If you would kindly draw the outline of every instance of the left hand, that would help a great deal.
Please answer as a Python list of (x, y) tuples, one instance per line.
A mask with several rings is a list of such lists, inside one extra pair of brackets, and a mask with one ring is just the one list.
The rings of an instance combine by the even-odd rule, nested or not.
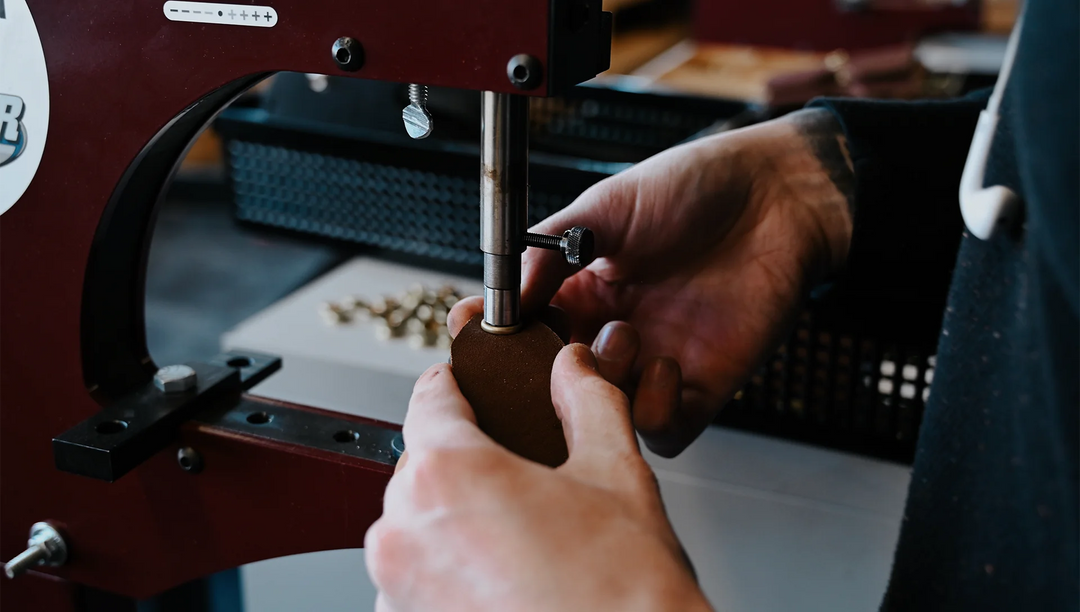
[(665, 513), (655, 477), (638, 450), (626, 396), (597, 372), (597, 363), (588, 347), (570, 344), (559, 354), (552, 372), (552, 400), (561, 419), (569, 449), (569, 460), (556, 470), (525, 460), (500, 447), (477, 428), (474, 414), (446, 364), (434, 365), (417, 382), (403, 429), (408, 449), (385, 492), (383, 516), (369, 529), (364, 543), (369, 574), (380, 591), (377, 611), (450, 610), (709, 610)]

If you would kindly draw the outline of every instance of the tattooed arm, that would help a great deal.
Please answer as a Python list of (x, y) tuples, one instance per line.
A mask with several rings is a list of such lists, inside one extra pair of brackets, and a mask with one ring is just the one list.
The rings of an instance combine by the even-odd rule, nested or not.
[[(784, 338), (808, 290), (845, 267), (851, 242), (853, 179), (840, 128), (827, 110), (807, 110), (778, 120), (706, 138), (671, 149), (592, 187), (567, 208), (539, 225), (537, 232), (585, 224), (597, 233), (597, 262), (576, 274), (552, 254), (532, 248), (523, 255), (523, 307), (534, 313), (551, 302), (568, 312), (574, 341), (593, 343), (602, 371), (621, 372), (613, 381), (634, 399), (634, 424), (652, 450), (669, 457), (679, 453), (703, 430), (715, 414)], [(470, 298), (451, 312), (451, 328), (459, 327), (483, 307), (481, 298)]]

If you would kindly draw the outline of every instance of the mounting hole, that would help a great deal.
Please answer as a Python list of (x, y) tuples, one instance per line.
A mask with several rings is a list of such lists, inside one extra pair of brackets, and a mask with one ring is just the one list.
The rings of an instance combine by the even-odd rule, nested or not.
[(218, 13), (218, 15), (219, 17), (223, 16), (223, 12), (219, 10)]
[(351, 59), (351, 53), (346, 47), (342, 47), (337, 49), (335, 53), (335, 58), (339, 64), (348, 64)]
[(248, 357), (241, 356), (239, 357), (235, 357), (230, 359), (226, 362), (228, 366), (236, 368), (244, 368), (249, 367), (253, 364), (253, 360)]
[(186, 455), (181, 455), (178, 460), (180, 466), (186, 470), (190, 469), (192, 465), (192, 459)]
[(529, 71), (527, 67), (523, 65), (518, 65), (513, 68), (513, 75), (514, 79), (518, 82), (523, 83), (528, 80), (529, 75)]
[(110, 435), (119, 433), (127, 429), (128, 423), (122, 420), (110, 420), (98, 424), (95, 429), (99, 434), (106, 435)]
[(273, 418), (266, 412), (261, 411), (250, 413), (246, 418), (247, 422), (256, 425), (261, 425), (269, 423)]
[(333, 435), (334, 440), (340, 443), (347, 443), (357, 441), (359, 438), (359, 433), (351, 430), (340, 430)]

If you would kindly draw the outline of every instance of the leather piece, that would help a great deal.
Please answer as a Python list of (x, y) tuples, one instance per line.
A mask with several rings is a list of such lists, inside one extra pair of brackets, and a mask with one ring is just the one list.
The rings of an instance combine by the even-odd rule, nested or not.
[(552, 467), (560, 466), (569, 457), (561, 422), (555, 413), (550, 394), (551, 371), (556, 356), (565, 345), (562, 339), (545, 324), (535, 320), (527, 323), (519, 333), (508, 335), (494, 335), (483, 331), (480, 324), (483, 316), (476, 315), (459, 333), (451, 345), (451, 365), (460, 389), (475, 411), (479, 427), (497, 442), (522, 457)]

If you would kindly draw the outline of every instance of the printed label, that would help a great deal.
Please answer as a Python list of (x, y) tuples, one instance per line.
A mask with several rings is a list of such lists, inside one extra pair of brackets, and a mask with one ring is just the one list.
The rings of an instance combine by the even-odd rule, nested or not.
[(16, 203), (30, 185), (38, 169), (46, 143), (50, 107), (47, 71), (42, 47), (35, 23), (25, 0), (0, 0), (0, 214), (4, 213)]

